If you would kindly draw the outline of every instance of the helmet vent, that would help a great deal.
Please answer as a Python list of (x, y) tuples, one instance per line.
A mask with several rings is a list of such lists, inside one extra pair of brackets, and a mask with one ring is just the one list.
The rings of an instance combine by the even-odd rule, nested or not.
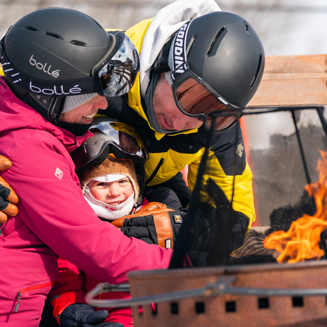
[(221, 37), (223, 33), (226, 29), (225, 27), (222, 27), (218, 32), (211, 43), (207, 52), (207, 56), (215, 55), (214, 54), (213, 52), (212, 54), (212, 51), (219, 38)]
[(76, 40), (73, 40), (69, 42), (72, 44), (77, 46), (81, 46), (84, 47), (88, 45), (84, 42)]
[(262, 53), (259, 57), (259, 61), (257, 69), (254, 77), (250, 85), (250, 88), (252, 88), (256, 81), (262, 65)]
[(32, 26), (25, 26), (25, 29), (32, 31), (37, 31), (38, 29)]
[(191, 40), (190, 41), (186, 50), (186, 54), (187, 56), (197, 36), (195, 35), (193, 35)]
[(244, 22), (245, 26), (245, 31), (244, 31), (247, 36), (250, 36), (251, 35), (251, 31), (250, 26), (246, 21)]
[(61, 39), (63, 39), (60, 35), (50, 32), (45, 31), (44, 33), (49, 36), (52, 37), (59, 39), (63, 40)]

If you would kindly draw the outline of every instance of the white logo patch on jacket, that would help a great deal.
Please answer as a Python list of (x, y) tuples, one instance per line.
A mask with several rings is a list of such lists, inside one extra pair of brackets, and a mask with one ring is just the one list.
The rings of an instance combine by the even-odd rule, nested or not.
[(237, 154), (241, 157), (242, 157), (244, 149), (243, 144), (241, 143), (237, 145)]
[(63, 175), (63, 172), (58, 168), (56, 168), (55, 175), (57, 178), (62, 179)]

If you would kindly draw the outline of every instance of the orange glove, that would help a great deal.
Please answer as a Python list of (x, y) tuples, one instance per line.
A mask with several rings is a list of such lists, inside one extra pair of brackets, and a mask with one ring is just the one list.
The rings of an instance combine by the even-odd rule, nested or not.
[(145, 206), (138, 210), (137, 213), (124, 216), (124, 217), (112, 221), (112, 223), (115, 227), (120, 228), (122, 227), (125, 219), (129, 219), (137, 217), (149, 215), (155, 213), (164, 213), (170, 211), (174, 211), (174, 209), (167, 208), (166, 205), (158, 202), (150, 202)]
[[(4, 179), (0, 176), (0, 223), (4, 223), (8, 220), (7, 215), (12, 216), (13, 216), (17, 215), (18, 211), (18, 209), (16, 205), (19, 201), (18, 197), (14, 191)], [(0, 155), (0, 171), (2, 171), (6, 170), (10, 168), (12, 164), (10, 160), (4, 156)]]
[(181, 211), (167, 208), (165, 204), (154, 202), (150, 202), (149, 204), (139, 210), (134, 214), (125, 216), (116, 220), (112, 221), (112, 224), (123, 231), (125, 235), (142, 239), (145, 238), (152, 240), (152, 243), (157, 244), (164, 248), (172, 248), (182, 222), (182, 215)]

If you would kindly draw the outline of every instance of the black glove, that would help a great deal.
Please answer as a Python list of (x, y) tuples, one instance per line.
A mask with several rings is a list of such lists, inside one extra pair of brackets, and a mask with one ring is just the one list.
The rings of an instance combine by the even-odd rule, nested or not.
[[(0, 224), (6, 222), (7, 220), (7, 214), (11, 216), (15, 216), (18, 212), (18, 208), (13, 204), (17, 204), (19, 200), (16, 194), (11, 188), (7, 182), (0, 176)], [(11, 161), (7, 158), (1, 155), (0, 156), (0, 171), (8, 170), (11, 166)]]
[(86, 304), (80, 303), (75, 303), (70, 305), (61, 313), (60, 318), (60, 327), (70, 327), (74, 326), (85, 327), (97, 326), (108, 327), (121, 327), (124, 325), (117, 323), (102, 323), (107, 318), (108, 314), (108, 310), (95, 311), (94, 308)]
[(7, 199), (10, 193), (10, 189), (9, 188), (4, 186), (5, 185), (0, 184), (0, 209), (1, 211), (6, 209), (8, 207), (9, 203), (9, 201), (7, 201)]
[(249, 218), (242, 213), (234, 210), (231, 203), (222, 190), (213, 180), (209, 179), (206, 185), (206, 191), (214, 205), (204, 202), (200, 202), (193, 223), (193, 232), (188, 235), (191, 240), (191, 246), (186, 251), (190, 258), (194, 266), (213, 266), (226, 265), (229, 261), (229, 257), (232, 252), (243, 245), (249, 222)]
[(158, 244), (156, 229), (154, 223), (152, 214), (147, 216), (141, 216), (129, 219), (125, 219), (121, 228), (121, 230), (126, 236), (131, 237), (137, 238), (149, 244)]
[(184, 212), (180, 210), (176, 210), (168, 208), (163, 204), (159, 204), (155, 202), (150, 202), (148, 205), (141, 209), (136, 214), (123, 217), (120, 221), (116, 220), (111, 223), (120, 228), (121, 230), (126, 236), (140, 239), (150, 244), (157, 244), (165, 248), (173, 248), (177, 236), (183, 220)]

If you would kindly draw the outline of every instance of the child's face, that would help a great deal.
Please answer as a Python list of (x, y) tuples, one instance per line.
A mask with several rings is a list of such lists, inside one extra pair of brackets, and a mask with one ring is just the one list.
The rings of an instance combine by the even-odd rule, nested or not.
[(133, 186), (129, 178), (125, 177), (117, 181), (111, 182), (100, 182), (92, 180), (88, 185), (90, 192), (94, 198), (105, 203), (112, 205), (117, 205), (123, 202), (132, 195), (134, 191)]

